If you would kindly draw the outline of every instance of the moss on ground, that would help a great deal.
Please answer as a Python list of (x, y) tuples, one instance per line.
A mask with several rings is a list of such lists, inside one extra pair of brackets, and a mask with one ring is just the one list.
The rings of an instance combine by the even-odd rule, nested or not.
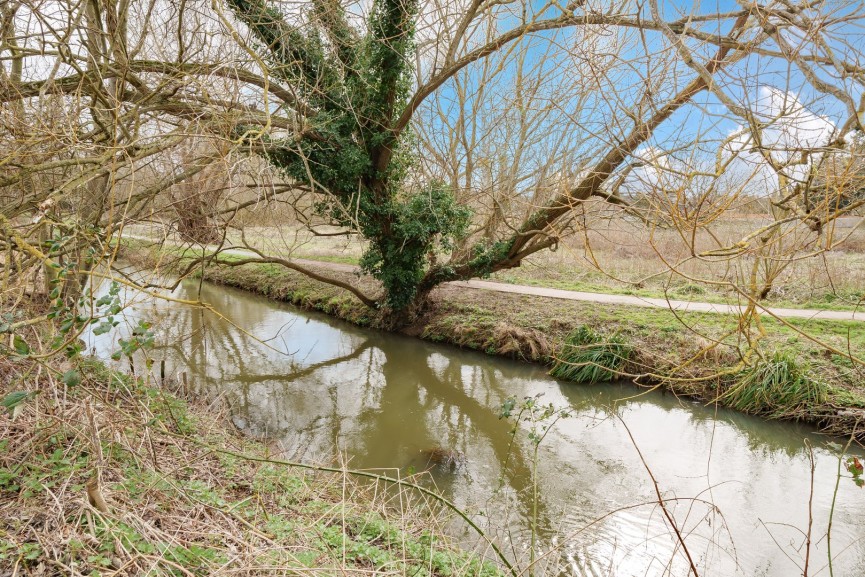
[[(22, 360), (0, 358), (0, 399), (19, 386), (41, 391), (15, 419), (4, 412), (0, 417), (0, 573), (26, 575), (134, 575), (293, 574), (314, 569), (317, 574), (340, 575), (385, 571), (392, 575), (498, 577), (498, 568), (454, 547), (439, 528), (445, 520), (440, 509), (406, 491), (384, 490), (339, 474), (292, 469), (268, 461), (268, 444), (236, 435), (217, 414), (162, 388), (154, 388), (89, 361), (80, 364), (81, 384), (66, 389)], [(42, 374), (39, 382), (21, 381)]]
[[(865, 348), (865, 333), (861, 322), (762, 318), (763, 336), (754, 328), (740, 332), (736, 316), (612, 305), (441, 286), (432, 293), (432, 306), (411, 326), (403, 328), (406, 333), (436, 342), (447, 343), (488, 353), (551, 365), (559, 364), (559, 374), (566, 374), (560, 362), (573, 354), (573, 346), (567, 343), (580, 329), (595, 334), (602, 343), (614, 336), (629, 352), (627, 361), (612, 368), (623, 377), (645, 386), (661, 386), (682, 395), (733, 406), (735, 395), (724, 394), (779, 354), (795, 359), (795, 381), (787, 384), (804, 392), (822, 391), (819, 395), (809, 394), (791, 405), (795, 410), (771, 410), (740, 402), (739, 409), (772, 418), (794, 419), (812, 422), (835, 434), (849, 435), (865, 417), (865, 366), (850, 357), (862, 359)], [(239, 267), (212, 265), (203, 270), (205, 279), (292, 303), (304, 309), (321, 311), (362, 326), (383, 328), (381, 316), (343, 291), (277, 265), (262, 264)], [(378, 287), (368, 279), (349, 272), (325, 271), (330, 275), (353, 283), (372, 295)]]

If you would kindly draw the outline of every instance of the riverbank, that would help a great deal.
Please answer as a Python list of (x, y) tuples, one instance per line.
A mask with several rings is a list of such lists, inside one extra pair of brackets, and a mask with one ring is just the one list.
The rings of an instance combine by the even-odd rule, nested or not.
[[(661, 387), (676, 394), (732, 407), (744, 412), (770, 418), (793, 419), (814, 423), (831, 434), (850, 435), (865, 418), (865, 369), (849, 356), (860, 357), (865, 348), (865, 332), (858, 321), (766, 318), (762, 321), (763, 336), (754, 328), (744, 335), (737, 329), (738, 319), (733, 315), (673, 311), (571, 301), (527, 295), (486, 292), (444, 285), (433, 292), (433, 307), (402, 332), (422, 338), (550, 366), (555, 376), (576, 381), (608, 380), (617, 376), (629, 379), (644, 387)], [(228, 266), (233, 257), (224, 257), (228, 264), (207, 267), (202, 274), (206, 280), (239, 288), (312, 310), (318, 310), (361, 326), (379, 328), (378, 314), (344, 291), (274, 264)], [(326, 270), (328, 274), (374, 295), (376, 287), (372, 280), (347, 271)], [(166, 255), (149, 254), (140, 243), (126, 252), (150, 266), (163, 261)], [(750, 347), (746, 336), (759, 345)]]
[[(644, 298), (697, 300), (718, 304), (728, 303), (738, 297), (728, 284), (729, 267), (710, 260), (686, 258), (692, 254), (689, 244), (676, 229), (649, 228), (641, 224), (614, 219), (594, 222), (583, 234), (561, 239), (557, 251), (541, 251), (527, 258), (519, 267), (493, 273), (491, 280), (510, 284)], [(785, 272), (764, 301), (769, 307), (835, 310), (862, 310), (865, 281), (865, 228), (860, 217), (849, 217), (835, 222), (835, 234), (845, 236), (844, 240), (817, 258), (795, 259), (785, 267)], [(341, 229), (323, 227), (319, 236), (302, 226), (279, 221), (269, 226), (244, 226), (243, 235), (250, 243), (267, 253), (285, 255), (289, 251), (292, 258), (357, 265), (365, 248), (364, 242), (355, 236), (331, 235)], [(733, 244), (770, 222), (763, 216), (729, 216), (713, 222), (713, 236), (701, 227), (691, 241), (704, 250)], [(161, 238), (166, 230), (157, 226), (135, 226), (125, 228), (124, 235), (133, 232), (151, 238)], [(243, 245), (240, 232), (229, 230), (228, 243)], [(677, 275), (669, 275), (669, 264), (676, 261)]]
[[(280, 463), (272, 445), (239, 435), (222, 416), (218, 404), (187, 398), (183, 390), (169, 383), (158, 387), (110, 370), (98, 362), (86, 360), (74, 367), (45, 365), (25, 358), (0, 357), (0, 393), (5, 405), (10, 393), (22, 388), (40, 393), (0, 416), (0, 575), (123, 575), (306, 574), (358, 574), (384, 570), (393, 575), (498, 577), (498, 568), (458, 549), (444, 534), (448, 516), (440, 504), (407, 487), (367, 479), (363, 482), (343, 473), (293, 467)], [(53, 376), (54, 369), (74, 371), (72, 378)]]

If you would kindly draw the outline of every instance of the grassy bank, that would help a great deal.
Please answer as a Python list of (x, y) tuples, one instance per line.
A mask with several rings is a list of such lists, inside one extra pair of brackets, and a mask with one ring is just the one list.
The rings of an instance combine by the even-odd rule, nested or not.
[[(861, 357), (865, 347), (865, 330), (859, 322), (763, 318), (763, 336), (755, 327), (744, 333), (738, 330), (736, 316), (704, 313), (681, 313), (665, 310), (560, 300), (534, 296), (461, 289), (444, 286), (433, 292), (434, 306), (404, 332), (425, 339), (549, 365), (558, 378), (586, 382), (626, 377), (644, 386), (658, 386), (680, 394), (770, 418), (794, 419), (812, 422), (835, 434), (849, 435), (865, 417), (865, 367), (849, 357)], [(202, 272), (207, 280), (247, 290), (308, 309), (321, 311), (362, 326), (378, 327), (378, 315), (345, 292), (274, 264), (234, 266), (210, 266)], [(377, 288), (370, 279), (347, 272), (326, 271), (329, 275), (359, 286), (371, 295)], [(154, 254), (146, 255), (139, 245), (134, 252), (150, 266), (159, 259)]]
[(367, 480), (363, 482), (344, 474), (294, 468), (273, 461), (273, 446), (235, 434), (214, 408), (117, 373), (94, 361), (84, 361), (75, 369), (81, 381), (66, 387), (52, 374), (52, 368), (15, 357), (0, 358), (0, 399), (16, 390), (39, 391), (12, 414), (0, 413), (0, 575), (206, 575), (313, 574), (338, 575), (383, 572), (393, 575), (496, 577), (499, 569), (449, 544), (441, 528), (448, 519), (440, 504), (406, 487)]
[[(563, 239), (557, 251), (542, 251), (527, 258), (520, 267), (497, 272), (491, 278), (499, 282), (578, 291), (722, 303), (738, 302), (740, 296), (729, 286), (732, 280), (745, 287), (746, 279), (729, 276), (733, 263), (720, 264), (694, 258), (676, 267), (684, 276), (670, 275), (670, 262), (682, 262), (692, 251), (675, 229), (650, 231), (644, 226), (615, 220), (588, 231), (585, 236)], [(865, 299), (865, 226), (841, 230), (850, 235), (845, 242), (818, 258), (795, 259), (786, 269), (766, 298), (765, 304), (773, 307), (836, 310), (861, 310)], [(244, 237), (266, 253), (314, 260), (357, 265), (365, 247), (361, 240), (350, 236), (316, 236), (302, 226), (289, 224), (269, 227), (244, 227)], [(722, 221), (715, 232), (722, 243), (733, 243), (765, 223), (759, 217)], [(702, 249), (717, 248), (715, 241), (703, 230), (695, 241)], [(158, 237), (162, 234), (158, 228), (134, 227), (136, 233)], [(228, 235), (229, 242), (242, 244), (240, 232), (231, 231)], [(748, 258), (738, 263), (742, 270), (750, 270)], [(324, 233), (340, 230), (325, 228)]]

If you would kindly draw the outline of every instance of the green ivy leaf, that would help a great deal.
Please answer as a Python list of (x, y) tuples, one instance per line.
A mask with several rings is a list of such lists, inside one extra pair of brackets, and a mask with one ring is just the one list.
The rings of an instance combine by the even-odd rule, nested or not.
[(67, 358), (72, 358), (80, 354), (83, 349), (83, 347), (80, 341), (76, 341), (68, 345), (65, 352)]
[(13, 342), (13, 346), (15, 350), (19, 355), (24, 356), (29, 355), (31, 350), (29, 346), (23, 338), (19, 335), (15, 335)]
[(112, 323), (106, 321), (102, 321), (93, 329), (92, 333), (98, 336), (109, 332), (113, 327)]
[(79, 372), (73, 369), (66, 372), (61, 376), (61, 380), (66, 387), (74, 387), (80, 384), (81, 380), (81, 376)]
[(35, 396), (36, 392), (15, 391), (6, 395), (0, 403), (6, 409), (13, 420), (18, 416), (23, 407), (23, 403)]
[(151, 325), (144, 321), (139, 321), (138, 326), (133, 329), (133, 335), (138, 336), (142, 336), (146, 334)]
[(502, 405), (500, 413), (499, 418), (508, 418), (511, 416), (512, 412), (515, 407), (516, 403), (516, 398), (512, 396), (507, 398), (505, 402)]

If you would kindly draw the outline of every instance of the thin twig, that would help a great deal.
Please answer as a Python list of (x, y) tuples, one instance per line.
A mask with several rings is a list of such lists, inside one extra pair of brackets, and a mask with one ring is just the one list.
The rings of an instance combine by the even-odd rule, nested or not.
[(810, 558), (812, 536), (813, 516), (813, 504), (814, 488), (815, 466), (813, 448), (809, 440), (805, 438), (805, 444), (808, 450), (808, 454), (810, 466), (810, 486), (808, 506), (808, 526), (806, 534), (806, 542), (805, 561), (803, 569), (803, 577), (808, 577), (808, 573)]
[(657, 501), (674, 532), (690, 565), (690, 570), (695, 577), (699, 577), (699, 573), (686, 545), (683, 537), (674, 519), (667, 508), (664, 500), (660, 492), (659, 485), (637, 444), (630, 430), (625, 422), (620, 415), (615, 414), (624, 427), (654, 486), (655, 492), (657, 497)]

